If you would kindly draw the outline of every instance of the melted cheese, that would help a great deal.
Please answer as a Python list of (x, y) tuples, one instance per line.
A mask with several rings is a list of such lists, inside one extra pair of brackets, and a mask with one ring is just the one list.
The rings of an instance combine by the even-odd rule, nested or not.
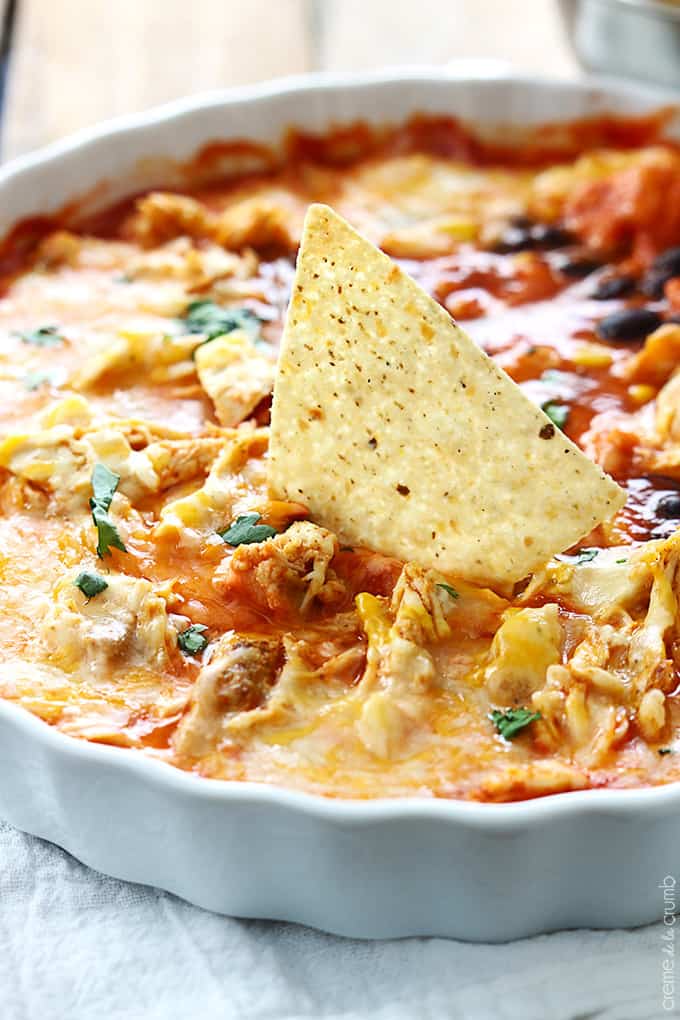
[(262, 353), (243, 331), (234, 331), (227, 336), (219, 337), (198, 347), (195, 353), (196, 368), (201, 384), (214, 403), (216, 415), (223, 426), (235, 426), (247, 418), (262, 399), (270, 394), (273, 386), (275, 367), (274, 360)]
[[(590, 299), (594, 280), (573, 281), (559, 269), (570, 250), (498, 253), (494, 248), (516, 214), (569, 225), (578, 234), (573, 246), (599, 258), (611, 241), (629, 253), (612, 271), (642, 275), (654, 253), (674, 244), (672, 216), (655, 213), (657, 195), (669, 201), (680, 178), (678, 155), (660, 145), (633, 150), (595, 148), (552, 167), (517, 166), (496, 158), (493, 169), (407, 144), (353, 159), (346, 149), (341, 166), (309, 156), (259, 179), (250, 178), (186, 195), (157, 192), (141, 198), (99, 237), (57, 229), (0, 279), (0, 608), (5, 623), (1, 694), (75, 737), (130, 747), (208, 776), (276, 783), (336, 796), (436, 795), (501, 801), (596, 785), (635, 785), (680, 779), (678, 756), (657, 754), (677, 740), (678, 541), (668, 520), (650, 541), (655, 492), (588, 539), (601, 550), (592, 559), (566, 556), (553, 560), (515, 591), (499, 593), (361, 548), (349, 549), (310, 519), (304, 506), (273, 500), (267, 489), (267, 399), (303, 215), (309, 201), (325, 201), (393, 255), (456, 316), (469, 316), (470, 330), (539, 404), (554, 399), (568, 404), (567, 433), (620, 479), (655, 486), (659, 474), (679, 478), (677, 328), (664, 324), (639, 349), (592, 341), (597, 320), (609, 309)], [(263, 345), (237, 331), (211, 341), (188, 330), (187, 309), (198, 299), (260, 316)], [(108, 512), (126, 545), (100, 560), (89, 504), (94, 466), (103, 463), (120, 478)], [(233, 548), (220, 535), (243, 514), (278, 534)], [(489, 713), (523, 708), (541, 715), (508, 740), (501, 738)], [(88, 600), (74, 581), (83, 569), (100, 575), (107, 586)], [(429, 542), (428, 519), (422, 519), (422, 542)]]
[(52, 661), (70, 672), (85, 667), (92, 671), (107, 671), (111, 665), (123, 665), (128, 668), (162, 669), (166, 665), (169, 651), (176, 636), (175, 628), (168, 622), (165, 599), (154, 592), (152, 585), (147, 580), (108, 575), (106, 589), (89, 600), (75, 584), (73, 576), (64, 578), (56, 587), (53, 594), (53, 604), (42, 626), (41, 635)]

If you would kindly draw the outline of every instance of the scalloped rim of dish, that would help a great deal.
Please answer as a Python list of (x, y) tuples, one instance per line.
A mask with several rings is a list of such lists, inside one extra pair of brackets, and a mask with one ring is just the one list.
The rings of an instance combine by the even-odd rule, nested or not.
[(16, 704), (0, 700), (0, 716), (4, 715), (30, 738), (38, 740), (51, 750), (88, 766), (104, 761), (153, 780), (159, 785), (216, 802), (233, 801), (254, 801), (284, 805), (299, 812), (350, 825), (408, 817), (460, 821), (474, 828), (500, 830), (509, 826), (545, 822), (571, 812), (592, 812), (624, 815), (634, 809), (636, 814), (657, 812), (680, 806), (680, 781), (652, 787), (587, 789), (547, 795), (530, 799), (498, 803), (431, 797), (404, 797), (360, 799), (334, 798), (267, 783), (209, 778), (184, 770), (136, 749), (121, 748), (67, 735)]
[[(32, 739), (56, 753), (92, 767), (103, 761), (153, 780), (159, 786), (218, 803), (253, 802), (277, 804), (308, 815), (351, 826), (408, 817), (466, 823), (467, 827), (497, 831), (550, 820), (569, 814), (595, 813), (612, 815), (653, 814), (680, 807), (680, 781), (656, 786), (628, 788), (594, 788), (550, 794), (530, 799), (498, 803), (413, 796), (362, 799), (334, 798), (267, 783), (215, 779), (188, 772), (136, 749), (121, 748), (67, 735), (15, 703), (0, 698), (0, 713)], [(676, 106), (680, 114), (680, 96), (666, 89), (592, 74), (576, 81), (514, 73), (511, 68), (501, 70), (499, 62), (470, 60), (437, 67), (412, 65), (362, 73), (320, 72), (274, 79), (268, 82), (206, 92), (157, 106), (142, 112), (110, 119), (15, 159), (0, 167), (0, 191), (15, 179), (36, 168), (52, 164), (71, 154), (86, 154), (88, 148), (147, 128), (183, 119), (204, 108), (268, 100), (284, 92), (302, 94), (322, 88), (356, 88), (407, 81), (446, 82), (473, 85), (509, 79), (523, 87), (547, 89), (558, 94), (565, 89), (604, 92), (659, 107)]]
[(158, 105), (137, 113), (110, 118), (15, 158), (0, 166), (0, 188), (33, 169), (54, 163), (67, 156), (84, 151), (100, 142), (183, 119), (206, 109), (246, 103), (257, 103), (275, 98), (282, 93), (303, 94), (318, 90), (349, 89), (411, 82), (468, 84), (472, 86), (509, 80), (520, 86), (550, 91), (558, 95), (566, 89), (593, 94), (606, 93), (659, 107), (676, 106), (680, 115), (680, 96), (672, 90), (642, 82), (633, 84), (611, 76), (588, 75), (576, 80), (516, 73), (511, 66), (495, 60), (460, 60), (438, 67), (427, 65), (405, 65), (365, 72), (313, 72), (276, 78), (260, 83), (206, 91)]

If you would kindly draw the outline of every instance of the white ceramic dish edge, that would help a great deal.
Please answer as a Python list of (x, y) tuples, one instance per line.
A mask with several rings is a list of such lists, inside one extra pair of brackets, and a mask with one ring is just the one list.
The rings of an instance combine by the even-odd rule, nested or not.
[[(292, 920), (353, 937), (443, 935), (475, 940), (499, 941), (567, 927), (620, 927), (642, 924), (663, 915), (661, 881), (680, 866), (680, 786), (624, 791), (584, 791), (513, 804), (489, 805), (432, 800), (337, 801), (263, 785), (204, 780), (132, 752), (68, 738), (12, 704), (0, 701), (0, 815), (19, 828), (57, 843), (91, 866), (113, 876), (163, 888), (208, 909), (239, 916)], [(249, 137), (275, 143), (283, 126), (295, 122), (311, 129), (358, 117), (397, 121), (414, 111), (455, 112), (467, 119), (516, 123), (574, 117), (603, 110), (637, 112), (678, 100), (666, 92), (605, 82), (564, 83), (514, 77), (457, 75), (449, 70), (411, 69), (365, 76), (312, 76), (188, 100), (93, 129), (0, 168), (0, 234), (20, 218), (59, 207), (106, 176), (141, 186), (139, 160), (150, 153), (182, 161), (214, 137)]]

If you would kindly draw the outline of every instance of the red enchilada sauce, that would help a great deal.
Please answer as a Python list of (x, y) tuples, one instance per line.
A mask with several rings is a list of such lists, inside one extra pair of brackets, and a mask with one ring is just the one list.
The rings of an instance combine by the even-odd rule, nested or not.
[[(9, 296), (26, 271), (51, 273), (51, 239), (67, 226), (74, 234), (151, 249), (188, 237), (198, 252), (209, 246), (204, 222), (239, 207), (221, 246), (243, 257), (254, 251), (255, 277), (240, 305), (259, 320), (263, 340), (277, 344), (285, 315), (301, 218), (309, 201), (325, 201), (352, 219), (353, 209), (367, 232), (449, 311), (561, 429), (628, 490), (628, 504), (613, 523), (599, 528), (581, 544), (585, 547), (632, 544), (669, 536), (680, 523), (680, 466), (640, 451), (640, 422), (653, 417), (656, 398), (680, 360), (680, 151), (660, 140), (667, 114), (637, 119), (604, 118), (542, 129), (520, 143), (485, 141), (451, 118), (416, 117), (401, 127), (376, 130), (360, 123), (319, 136), (291, 132), (280, 155), (247, 143), (208, 145), (184, 170), (186, 185), (168, 193), (188, 202), (139, 218), (145, 195), (136, 195), (86, 219), (72, 206), (51, 219), (37, 217), (18, 225), (0, 247), (0, 297)], [(113, 552), (106, 566), (180, 590), (184, 615), (194, 624), (217, 631), (284, 631), (301, 623), (296, 609), (264, 603), (246, 573), (216, 591), (213, 573), (233, 551), (220, 544), (204, 547), (200, 558), (172, 538), (159, 539), (150, 532)], [(304, 626), (320, 642), (333, 640), (360, 650), (349, 672), (358, 680), (364, 666), (365, 636), (355, 626), (341, 640), (332, 628), (337, 613), (350, 613), (356, 593), (390, 596), (403, 565), (374, 551), (344, 548), (334, 558), (335, 573), (345, 587), (343, 596), (310, 612)], [(504, 212), (477, 211), (476, 236), (465, 239), (460, 209), (451, 225), (431, 227), (432, 244), (407, 230), (436, 219), (437, 187), (426, 161), (430, 158), (498, 175), (499, 194), (505, 195)], [(194, 383), (169, 381), (156, 385), (151, 407), (162, 415), (172, 401), (182, 411), (190, 433), (217, 422), (210, 402)], [(527, 203), (532, 176), (603, 151), (622, 154), (620, 169), (611, 155), (606, 173), (588, 167), (571, 177), (558, 203), (538, 197)], [(152, 722), (143, 709), (127, 718), (126, 729), (142, 747), (167, 749), (181, 712)], [(136, 369), (128, 376), (97, 382), (91, 393), (103, 401), (124, 401), (136, 385), (143, 403), (145, 381)], [(260, 523), (275, 526), (306, 518), (304, 507), (265, 508)], [(258, 168), (238, 178), (215, 179), (216, 170), (235, 155)], [(21, 414), (33, 415), (50, 402), (41, 386), (24, 395)], [(381, 168), (398, 166), (405, 185), (381, 194)], [(177, 657), (171, 670), (190, 685), (198, 674), (197, 662)], [(668, 333), (657, 355), (644, 359), (645, 340), (665, 325)], [(269, 398), (264, 398), (252, 414), (257, 425), (268, 424)], [(212, 282), (196, 285), (192, 299), (211, 298)], [(418, 173), (435, 192), (435, 198), (418, 196)], [(152, 496), (137, 508), (151, 519), (158, 509)], [(124, 289), (127, 281), (114, 257), (110, 274)], [(98, 285), (100, 269), (95, 266), (84, 285)], [(523, 175), (516, 194), (508, 182), (513, 174)], [(652, 153), (648, 160), (629, 157), (634, 149)], [(493, 198), (495, 177), (482, 184)], [(3, 496), (5, 513), (13, 497), (9, 488)], [(413, 192), (413, 204), (402, 204), (406, 189)], [(59, 266), (69, 262), (57, 242)]]

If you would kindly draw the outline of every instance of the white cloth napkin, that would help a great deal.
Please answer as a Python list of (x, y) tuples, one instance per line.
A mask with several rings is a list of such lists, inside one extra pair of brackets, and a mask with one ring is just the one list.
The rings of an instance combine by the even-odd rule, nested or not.
[(656, 925), (632, 931), (582, 931), (543, 936), (498, 946), (419, 938), (377, 942), (349, 941), (290, 924), (234, 920), (210, 914), (164, 893), (110, 879), (90, 870), (53, 845), (22, 834), (0, 821), (0, 1020), (317, 1020), (427, 1020), (443, 1018), (494, 1020), (646, 1020), (672, 1015), (662, 1009), (662, 928)]

